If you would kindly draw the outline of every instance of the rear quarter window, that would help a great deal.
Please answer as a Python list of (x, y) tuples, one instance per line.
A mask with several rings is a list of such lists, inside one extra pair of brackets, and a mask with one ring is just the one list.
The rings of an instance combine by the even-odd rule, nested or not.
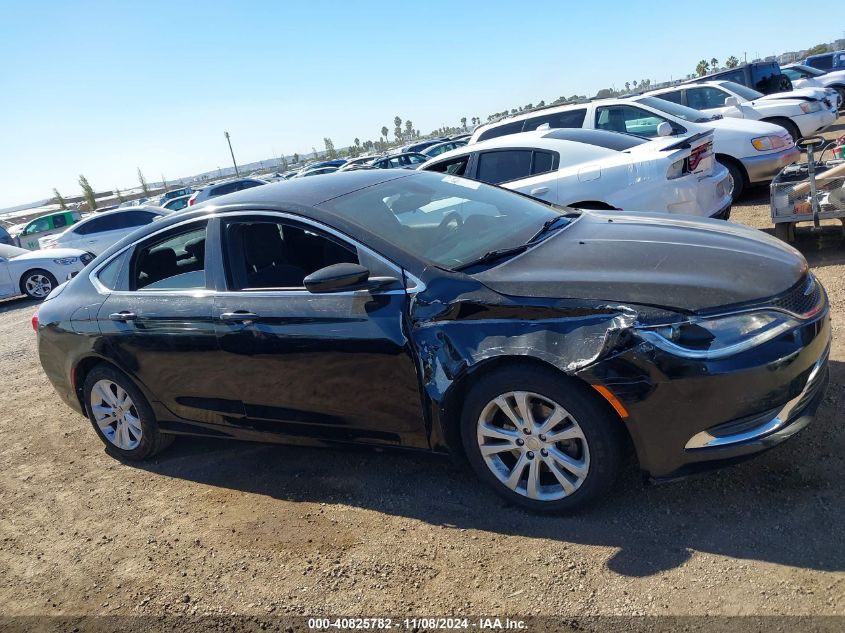
[(546, 124), (550, 129), (563, 128), (582, 128), (586, 116), (587, 110), (584, 108), (540, 115), (526, 120), (522, 131), (533, 131)]
[(477, 141), (481, 141), (521, 132), (523, 128), (524, 122), (522, 121), (515, 121), (510, 123), (499, 125), (486, 130), (479, 135)]

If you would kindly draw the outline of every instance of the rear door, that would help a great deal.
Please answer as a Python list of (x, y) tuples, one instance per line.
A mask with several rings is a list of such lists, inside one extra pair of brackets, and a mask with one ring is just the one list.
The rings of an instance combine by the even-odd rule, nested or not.
[[(213, 307), (224, 364), (231, 377), (218, 383), (222, 398), (242, 401), (245, 418), (230, 421), (248, 431), (270, 433), (283, 440), (334, 441), (429, 447), (423, 419), (416, 365), (406, 331), (406, 297), (400, 269), (362, 246), (353, 244), (339, 235), (296, 216), (257, 212), (227, 217), (220, 222), (225, 274), (224, 286), (215, 299)], [(378, 290), (315, 294), (304, 289), (303, 277), (325, 266), (343, 262), (360, 263), (369, 269), (371, 276), (394, 277), (397, 281)]]
[(205, 246), (211, 223), (204, 219), (184, 223), (148, 237), (133, 248), (120, 272), (120, 280), (99, 309), (97, 319), (102, 338), (101, 352), (145, 387), (151, 400), (162, 404), (171, 414), (186, 419), (220, 424), (223, 416), (240, 413), (236, 405), (218, 399), (219, 386), (231, 379), (227, 367), (219, 362), (216, 333), (212, 319), (213, 293), (207, 280), (207, 255)]
[(738, 118), (745, 118), (741, 108), (725, 105), (726, 99), (731, 95), (726, 91), (713, 86), (701, 86), (686, 88), (686, 98), (688, 107), (704, 112), (710, 115), (715, 115), (730, 116)]

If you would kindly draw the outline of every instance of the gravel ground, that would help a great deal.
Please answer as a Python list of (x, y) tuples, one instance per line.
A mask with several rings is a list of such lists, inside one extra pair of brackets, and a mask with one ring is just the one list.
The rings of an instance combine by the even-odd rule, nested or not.
[[(0, 472), (0, 611), (4, 615), (247, 615), (261, 618), (290, 615), (600, 615), (845, 615), (845, 550), (842, 545), (845, 438), (842, 413), (845, 402), (845, 242), (837, 224), (817, 234), (801, 230), (798, 245), (831, 295), (834, 334), (830, 390), (815, 422), (790, 442), (750, 462), (696, 478), (657, 487), (644, 485), (633, 466), (610, 497), (575, 518), (538, 517), (504, 505), (470, 474), (447, 461), (424, 456), (351, 451), (347, 452), (183, 439), (150, 464), (122, 464), (107, 456), (87, 421), (63, 406), (40, 370), (29, 320), (35, 305), (22, 299), (0, 302)], [(770, 231), (767, 188), (753, 189), (734, 209), (732, 220)]]

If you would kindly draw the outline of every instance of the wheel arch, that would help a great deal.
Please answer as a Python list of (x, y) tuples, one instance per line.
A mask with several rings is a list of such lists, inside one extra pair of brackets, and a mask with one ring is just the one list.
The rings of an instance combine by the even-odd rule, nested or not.
[(587, 200), (567, 205), (566, 206), (583, 209), (594, 210), (619, 210), (618, 208), (603, 201), (591, 200)]
[(597, 402), (619, 421), (621, 427), (625, 429), (624, 435), (627, 443), (633, 442), (629, 431), (617, 412), (605, 398), (601, 396), (582, 378), (566, 373), (559, 368), (548, 362), (532, 356), (497, 356), (477, 362), (455, 380), (446, 392), (439, 405), (439, 419), (444, 441), (455, 457), (465, 459), (465, 448), (461, 439), (460, 424), (463, 408), (462, 404), (473, 387), (482, 377), (502, 369), (522, 366), (553, 372), (575, 389), (579, 389)]
[(749, 179), (747, 171), (741, 161), (729, 155), (718, 153), (715, 156), (717, 162), (721, 162), (730, 163), (738, 169), (743, 178), (745, 187), (749, 184)]
[(786, 116), (772, 116), (761, 119), (761, 121), (777, 125), (791, 132), (794, 129), (797, 133), (800, 139), (801, 131), (798, 125), (790, 118)]

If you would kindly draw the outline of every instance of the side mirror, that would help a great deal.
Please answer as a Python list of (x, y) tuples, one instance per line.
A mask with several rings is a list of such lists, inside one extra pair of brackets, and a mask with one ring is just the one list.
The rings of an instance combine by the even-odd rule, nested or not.
[(658, 137), (662, 137), (671, 136), (674, 131), (672, 125), (665, 121), (658, 124), (656, 131)]
[(730, 107), (738, 107), (739, 105), (739, 100), (737, 97), (733, 96), (728, 96), (725, 100), (725, 104), (723, 105)]
[(303, 282), (306, 289), (312, 293), (327, 293), (357, 290), (373, 290), (398, 281), (392, 277), (384, 277), (370, 278), (368, 269), (358, 264), (350, 263), (338, 263), (320, 269), (305, 277)]

